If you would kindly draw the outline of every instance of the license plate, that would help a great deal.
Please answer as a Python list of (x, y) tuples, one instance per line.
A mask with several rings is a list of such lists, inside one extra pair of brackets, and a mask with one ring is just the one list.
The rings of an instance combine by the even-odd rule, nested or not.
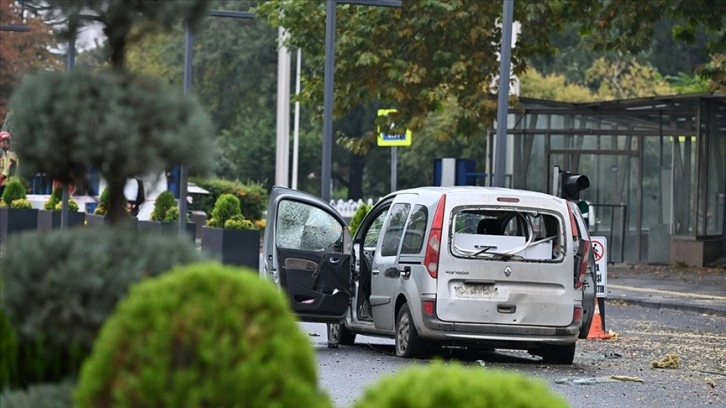
[(457, 286), (454, 287), (456, 296), (460, 298), (470, 298), (487, 297), (491, 297), (498, 294), (498, 290), (494, 284), (465, 284), (467, 285)]

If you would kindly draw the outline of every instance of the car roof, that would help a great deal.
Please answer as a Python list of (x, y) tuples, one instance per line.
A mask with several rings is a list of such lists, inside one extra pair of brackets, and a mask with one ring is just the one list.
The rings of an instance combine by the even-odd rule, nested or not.
[(501, 196), (511, 196), (542, 199), (545, 200), (554, 200), (558, 201), (563, 199), (541, 192), (526, 190), (514, 189), (499, 187), (473, 186), (426, 186), (400, 190), (389, 194), (385, 197), (390, 197), (402, 194), (431, 194), (436, 195), (447, 194), (468, 194), (470, 193), (479, 195), (483, 194), (500, 197)]

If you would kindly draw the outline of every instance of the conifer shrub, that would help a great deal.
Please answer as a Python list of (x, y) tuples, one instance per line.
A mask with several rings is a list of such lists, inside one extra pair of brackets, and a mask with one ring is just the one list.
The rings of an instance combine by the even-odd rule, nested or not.
[(99, 215), (106, 215), (108, 211), (110, 204), (110, 192), (108, 188), (104, 188), (99, 197), (98, 205), (94, 211), (94, 214)]
[(19, 178), (15, 177), (11, 177), (7, 183), (3, 192), (2, 197), (2, 201), (5, 203), (6, 207), (12, 207), (13, 201), (21, 199), (26, 199), (27, 192), (24, 184)]
[(236, 215), (240, 215), (241, 213), (239, 200), (234, 194), (222, 194), (217, 200), (214, 208), (212, 211), (212, 218), (208, 219), (207, 225), (212, 227), (223, 228), (226, 221)]
[[(44, 209), (50, 211), (62, 211), (62, 201), (63, 187), (56, 187), (52, 192), (48, 200), (44, 204)], [(69, 197), (68, 201), (68, 205), (69, 211), (78, 211), (79, 209), (77, 202), (70, 197)]]
[(56, 230), (43, 234), (32, 232), (19, 233), (9, 238), (2, 259), (0, 274), (3, 283), (0, 303), (16, 332), (19, 350), (19, 370), (27, 370), (18, 374), (21, 382), (32, 383), (40, 381), (52, 382), (77, 373), (84, 357), (89, 353), (100, 327), (133, 282), (163, 273), (176, 265), (199, 261), (201, 257), (193, 244), (186, 237), (157, 233), (140, 234), (127, 228), (80, 228), (67, 230)]
[(358, 207), (351, 220), (350, 226), (351, 234), (355, 234), (361, 223), (364, 218), (370, 211), (372, 207), (366, 203), (361, 203)]
[(167, 216), (169, 211), (173, 208), (177, 208), (176, 217), (178, 217), (178, 209), (176, 200), (172, 192), (168, 191), (164, 191), (157, 197), (154, 203), (154, 208), (151, 214), (151, 220), (158, 221), (174, 221), (166, 218), (172, 218)]
[(74, 395), (75, 407), (131, 406), (136, 407), (279, 407), (331, 407), (330, 399), (317, 388), (316, 364), (311, 344), (299, 328), (290, 307), (274, 286), (246, 269), (206, 262), (176, 268), (169, 273), (134, 285), (125, 299), (121, 301), (113, 315), (106, 321), (94, 346), (93, 353), (84, 363)]
[(465, 367), (457, 363), (444, 364), (437, 362), (425, 367), (411, 367), (399, 373), (382, 378), (365, 390), (362, 398), (355, 403), (354, 408), (398, 408), (402, 407), (433, 408), (445, 407), (450, 408), (491, 407), (526, 408), (564, 408), (568, 406), (565, 400), (550, 391), (544, 383), (539, 380), (527, 377), (519, 373), (483, 369), (479, 367)]

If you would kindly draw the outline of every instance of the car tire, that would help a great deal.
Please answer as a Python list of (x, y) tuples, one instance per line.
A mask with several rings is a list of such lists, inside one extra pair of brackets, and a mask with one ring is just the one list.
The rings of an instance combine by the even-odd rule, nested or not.
[(407, 358), (422, 356), (426, 348), (425, 342), (421, 340), (416, 330), (408, 304), (403, 304), (397, 315), (395, 331), (395, 348), (396, 356)]
[(543, 347), (535, 353), (542, 357), (542, 362), (548, 364), (573, 364), (576, 347), (576, 342), (568, 345), (549, 345)]
[(327, 326), (328, 348), (338, 348), (338, 345), (353, 345), (355, 341), (356, 334), (348, 330), (343, 324), (336, 323), (332, 324), (330, 322)]

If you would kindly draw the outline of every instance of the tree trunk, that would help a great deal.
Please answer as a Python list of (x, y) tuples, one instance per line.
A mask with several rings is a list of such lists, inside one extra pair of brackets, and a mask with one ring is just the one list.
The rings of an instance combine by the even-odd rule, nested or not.
[(109, 224), (114, 226), (119, 225), (123, 222), (128, 219), (128, 215), (126, 199), (124, 194), (125, 180), (121, 181), (122, 182), (108, 180), (109, 198), (109, 205), (108, 212), (106, 216)]

